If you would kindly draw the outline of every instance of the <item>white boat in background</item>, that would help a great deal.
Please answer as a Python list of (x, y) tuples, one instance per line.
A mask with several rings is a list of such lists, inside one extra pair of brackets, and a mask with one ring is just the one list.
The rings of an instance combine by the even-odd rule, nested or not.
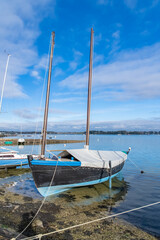
[[(19, 154), (18, 151), (13, 150), (2, 147), (0, 147), (0, 169), (16, 168), (18, 166), (28, 165), (28, 161), (27, 156), (29, 154)], [(5, 85), (7, 74), (8, 67), (9, 61), (11, 55), (9, 54), (8, 54), (6, 66), (5, 71), (2, 88), (1, 92), (0, 103), (0, 114), (1, 112), (2, 106), (2, 102), (3, 98)], [(21, 137), (22, 138), (18, 139), (18, 145), (24, 145), (25, 141), (26, 140)], [(36, 159), (39, 156), (35, 155), (34, 155)], [(2, 148), (2, 152), (1, 150)], [(22, 133), (22, 130), (21, 131)]]
[[(29, 154), (19, 154), (18, 151), (12, 150), (7, 148), (1, 147), (0, 148), (0, 168), (13, 168), (19, 166), (28, 165), (27, 155)], [(36, 155), (33, 156), (36, 158), (38, 158), (38, 156)]]
[(18, 141), (18, 145), (24, 145), (25, 143), (25, 139), (23, 138), (19, 138)]

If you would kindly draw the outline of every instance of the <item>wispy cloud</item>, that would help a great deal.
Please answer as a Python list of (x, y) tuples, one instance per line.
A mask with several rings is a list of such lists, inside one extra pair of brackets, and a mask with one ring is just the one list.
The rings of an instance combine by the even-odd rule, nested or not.
[(72, 70), (75, 70), (77, 67), (79, 63), (81, 58), (83, 55), (81, 52), (74, 49), (73, 50), (73, 62), (72, 60), (69, 64), (69, 68)]
[[(159, 0), (154, 0), (146, 1), (145, 5), (141, 4), (143, 2), (136, 0), (124, 0), (124, 3), (128, 8), (132, 10), (136, 10), (136, 13), (143, 13), (157, 6), (160, 2)], [(141, 6), (143, 7), (138, 7)]]
[(73, 96), (75, 97), (61, 98), (53, 99), (52, 102), (57, 103), (73, 102), (76, 102), (77, 105), (78, 103), (81, 104), (83, 100), (84, 102), (85, 98), (81, 97), (79, 97)]
[(64, 58), (60, 56), (54, 56), (54, 58), (53, 65), (56, 66), (60, 64), (65, 62)]
[[(110, 63), (97, 66), (93, 70), (93, 88), (98, 91), (104, 90), (106, 89), (110, 98), (122, 100), (123, 99), (141, 99), (160, 98), (160, 73), (159, 69), (160, 63), (160, 42), (152, 46), (148, 46), (141, 49), (136, 49), (133, 51), (124, 51), (118, 54), (114, 60)], [(74, 74), (60, 82), (60, 86), (71, 89), (82, 89), (87, 88), (88, 71), (83, 71)]]
[(13, 110), (15, 111), (13, 113), (17, 116), (22, 119), (25, 119), (33, 121), (33, 119), (36, 119), (39, 115), (36, 113), (26, 108), (24, 108), (22, 109)]
[(118, 39), (120, 38), (120, 31), (118, 30), (116, 31), (112, 34), (112, 36), (113, 38)]
[(102, 39), (102, 34), (100, 32), (99, 34), (94, 36), (94, 45), (98, 45)]
[[(136, 131), (147, 130), (152, 130), (159, 131), (160, 127), (160, 123), (159, 119), (147, 119), (149, 120), (143, 119), (132, 119), (132, 120), (112, 121), (91, 122), (90, 130), (102, 130), (106, 131), (117, 130), (129, 130), (133, 131), (138, 130)], [(60, 121), (56, 119), (55, 118), (53, 122), (49, 120), (48, 125), (48, 130), (57, 131), (85, 131), (86, 127), (86, 122), (84, 118), (84, 120), (64, 121)], [(2, 122), (1, 125), (1, 130), (18, 130), (19, 132), (19, 123), (10, 123)], [(23, 124), (23, 131), (35, 130), (35, 122), (29, 121), (24, 123)], [(41, 131), (42, 122), (40, 120), (37, 131)]]
[[(53, 11), (55, 4), (55, 0), (52, 1), (52, 6), (50, 9), (49, 6), (51, 0), (40, 0), (36, 2), (29, 0), (25, 2), (25, 7), (23, 1), (19, 0), (11, 1), (7, 0), (1, 2), (0, 27), (0, 49), (2, 49), (0, 55), (0, 62), (1, 66), (0, 77), (0, 91), (2, 85), (3, 77), (6, 61), (6, 54), (2, 52), (5, 50), (12, 55), (9, 65), (6, 84), (5, 93), (5, 97), (24, 97), (27, 95), (22, 87), (21, 80), (20, 76), (29, 72), (31, 67), (35, 65), (38, 60), (38, 54), (37, 50), (34, 45), (35, 41), (40, 34), (39, 25), (43, 18), (49, 14), (51, 8)], [(37, 72), (32, 72), (32, 76), (39, 77)]]
[(64, 72), (60, 67), (59, 69), (58, 67), (54, 69), (53, 72), (54, 76), (56, 77), (64, 74)]

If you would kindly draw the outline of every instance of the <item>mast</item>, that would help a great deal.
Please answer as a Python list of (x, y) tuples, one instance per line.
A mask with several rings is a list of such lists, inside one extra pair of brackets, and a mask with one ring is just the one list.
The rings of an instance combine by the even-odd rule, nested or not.
[(11, 55), (9, 54), (8, 54), (6, 66), (5, 71), (3, 83), (1, 95), (0, 104), (0, 111), (1, 113), (2, 103), (4, 90), (5, 84), (7, 73), (8, 67), (9, 59)]
[(47, 129), (48, 112), (49, 104), (50, 87), (51, 78), (52, 62), (53, 56), (54, 44), (55, 32), (52, 32), (52, 37), (51, 50), (50, 55), (49, 70), (48, 75), (47, 90), (46, 99), (44, 115), (43, 129), (42, 136), (41, 153), (41, 157), (43, 158), (45, 154), (46, 137)]
[(91, 94), (92, 78), (92, 66), (93, 50), (93, 28), (91, 28), (91, 32), (90, 47), (90, 54), (89, 69), (88, 87), (88, 96), (87, 111), (87, 117), (86, 132), (86, 147), (88, 150), (89, 146), (89, 132), (90, 118), (90, 114), (91, 98)]

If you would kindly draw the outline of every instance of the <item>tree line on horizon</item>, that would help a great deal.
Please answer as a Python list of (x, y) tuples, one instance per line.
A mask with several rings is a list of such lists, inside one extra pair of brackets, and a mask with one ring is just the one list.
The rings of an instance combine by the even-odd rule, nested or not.
[[(112, 131), (102, 131), (90, 130), (90, 134), (97, 135), (154, 135), (152, 134), (159, 135), (160, 133), (160, 131), (128, 131), (124, 130)], [(24, 132), (18, 131), (0, 131), (0, 137), (4, 137), (8, 135), (26, 134), (35, 134), (35, 133), (35, 131), (22, 131)], [(51, 131), (47, 131), (47, 134), (78, 134), (86, 134), (86, 131), (78, 132), (59, 132)], [(41, 133), (39, 130), (36, 134), (41, 134)]]

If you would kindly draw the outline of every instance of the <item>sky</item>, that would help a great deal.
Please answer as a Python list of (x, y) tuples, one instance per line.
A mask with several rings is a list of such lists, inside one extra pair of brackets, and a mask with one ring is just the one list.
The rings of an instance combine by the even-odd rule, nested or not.
[(41, 130), (43, 121), (43, 115), (45, 100), (48, 71), (48, 64), (51, 36), (51, 32), (55, 30), (55, 43), (53, 61), (49, 111), (48, 130), (57, 131), (85, 131), (86, 122), (88, 77), (90, 42), (90, 31), (93, 26), (94, 34), (93, 71), (92, 88), (91, 117), (91, 130), (160, 130), (160, 23), (159, 19), (160, 7), (160, 0), (39, 0), (35, 1), (29, 0), (25, 1), (17, 0), (0, 0), (0, 95), (1, 92), (8, 54), (11, 54), (9, 62), (0, 117), (0, 130), (16, 130), (20, 131)]

